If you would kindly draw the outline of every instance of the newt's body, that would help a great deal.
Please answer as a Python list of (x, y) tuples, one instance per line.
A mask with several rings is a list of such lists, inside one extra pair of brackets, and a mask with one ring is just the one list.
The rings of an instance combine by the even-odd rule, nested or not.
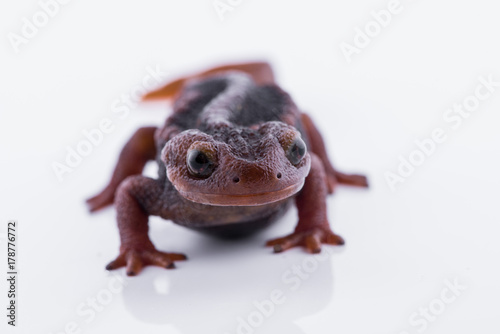
[[(156, 215), (187, 227), (223, 235), (245, 235), (275, 220), (282, 215), (294, 200), (298, 210), (299, 222), (293, 234), (267, 242), (277, 252), (303, 244), (310, 252), (319, 252), (323, 243), (343, 245), (343, 239), (331, 231), (326, 214), (326, 195), (333, 192), (336, 182), (367, 187), (366, 177), (358, 175), (348, 175), (337, 172), (329, 162), (321, 136), (309, 117), (299, 111), (289, 96), (276, 85), (269, 65), (265, 63), (251, 63), (216, 68), (187, 79), (181, 79), (147, 95), (145, 99), (162, 98), (175, 98), (172, 114), (161, 128), (149, 127), (139, 129), (123, 149), (109, 185), (100, 194), (88, 200), (92, 212), (115, 202), (117, 209), (117, 217), (121, 240), (120, 255), (106, 267), (112, 269), (126, 266), (128, 275), (136, 275), (145, 265), (156, 265), (171, 268), (174, 261), (187, 258), (182, 254), (166, 253), (156, 250), (148, 236), (148, 215)], [(146, 162), (155, 158), (160, 166), (158, 180), (140, 175)]]

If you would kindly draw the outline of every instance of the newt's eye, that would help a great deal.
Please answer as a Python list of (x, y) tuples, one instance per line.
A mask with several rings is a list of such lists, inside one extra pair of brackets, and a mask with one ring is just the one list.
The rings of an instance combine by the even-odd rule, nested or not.
[(305, 143), (301, 138), (297, 137), (293, 141), (288, 148), (286, 152), (286, 155), (290, 162), (294, 165), (296, 165), (300, 163), (300, 162), (304, 157), (307, 151), (306, 145)]
[(197, 149), (190, 149), (187, 154), (186, 160), (188, 169), (190, 173), (194, 176), (199, 177), (206, 177), (210, 176), (215, 168), (215, 162), (211, 159), (210, 154)]

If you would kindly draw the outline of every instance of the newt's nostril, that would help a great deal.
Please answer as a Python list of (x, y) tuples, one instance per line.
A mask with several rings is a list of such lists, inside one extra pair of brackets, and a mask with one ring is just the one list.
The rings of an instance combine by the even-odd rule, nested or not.
[(277, 175), (276, 175), (278, 179), (281, 179), (282, 175), (281, 173), (277, 173)]
[(239, 177), (234, 177), (233, 180), (234, 184), (235, 183), (241, 182), (240, 181)]

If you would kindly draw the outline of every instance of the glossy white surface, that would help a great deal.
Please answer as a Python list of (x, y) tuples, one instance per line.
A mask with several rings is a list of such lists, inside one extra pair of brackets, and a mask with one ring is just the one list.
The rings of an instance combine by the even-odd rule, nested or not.
[[(499, 87), (455, 130), (442, 118), (447, 109), (474, 93), (480, 75), (500, 81), (497, 6), (488, 1), (402, 1), (403, 10), (348, 65), (339, 48), (341, 41), (352, 42), (355, 26), (362, 27), (371, 20), (370, 11), (386, 8), (389, 1), (286, 2), (244, 1), (220, 21), (210, 1), (146, 1), (75, 1), (60, 7), (60, 11), (16, 55), (6, 37), (1, 45), (0, 154), (1, 158), (0, 229), (3, 234), (8, 219), (19, 220), (19, 326), (11, 329), (2, 313), (1, 333), (283, 333), (401, 334), (406, 333), (499, 333), (500, 283), (500, 215), (498, 208), (500, 181)], [(186, 72), (227, 61), (268, 58), (276, 67), (279, 82), (294, 98), (299, 106), (313, 115), (325, 137), (334, 161), (342, 171), (363, 172), (369, 176), (371, 187), (368, 191), (343, 187), (328, 199), (329, 218), (334, 229), (346, 239), (346, 247), (326, 247), (320, 258), (296, 249), (277, 255), (263, 246), (266, 240), (291, 232), (296, 222), (295, 208), (269, 229), (246, 241), (222, 242), (155, 218), (151, 219), (151, 238), (160, 250), (186, 253), (190, 260), (179, 263), (174, 271), (148, 267), (138, 277), (126, 278), (122, 269), (108, 274), (103, 267), (117, 254), (119, 243), (113, 208), (91, 216), (83, 201), (106, 184), (121, 147), (138, 126), (162, 123), (167, 113), (165, 103), (140, 104), (121, 119), (111, 108), (148, 75), (148, 68), (160, 67), (166, 81)], [(398, 168), (398, 155), (408, 156), (417, 147), (413, 141), (426, 139), (437, 126), (444, 129), (448, 139), (393, 192), (389, 189), (383, 173)], [(98, 127), (103, 118), (110, 118), (115, 128), (60, 183), (51, 167), (53, 161), (64, 162), (67, 146), (74, 148), (85, 138), (81, 131)], [(31, 16), (40, 9), (36, 1), (0, 4), (1, 36), (21, 32), (22, 18)], [(259, 318), (257, 305), (272, 297), (279, 302)], [(2, 310), (7, 300), (5, 279), (0, 282)], [(241, 319), (260, 326), (241, 329)], [(2, 239), (0, 258), (5, 259), (5, 245)], [(148, 164), (147, 173), (153, 175), (156, 168)], [(419, 312), (430, 308), (428, 320)], [(454, 294), (449, 285), (458, 284)]]

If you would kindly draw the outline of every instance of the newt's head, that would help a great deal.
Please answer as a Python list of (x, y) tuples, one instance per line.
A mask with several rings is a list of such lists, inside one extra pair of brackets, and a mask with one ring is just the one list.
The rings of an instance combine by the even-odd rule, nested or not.
[(300, 191), (309, 172), (311, 159), (307, 151), (306, 145), (299, 132), (293, 127), (281, 122), (266, 122), (261, 125), (248, 128), (223, 125), (207, 134), (198, 130), (187, 130), (172, 138), (165, 146), (162, 153), (162, 158), (167, 168), (167, 176), (180, 194), (188, 200), (203, 204), (219, 206), (251, 206), (262, 205), (286, 199)]

